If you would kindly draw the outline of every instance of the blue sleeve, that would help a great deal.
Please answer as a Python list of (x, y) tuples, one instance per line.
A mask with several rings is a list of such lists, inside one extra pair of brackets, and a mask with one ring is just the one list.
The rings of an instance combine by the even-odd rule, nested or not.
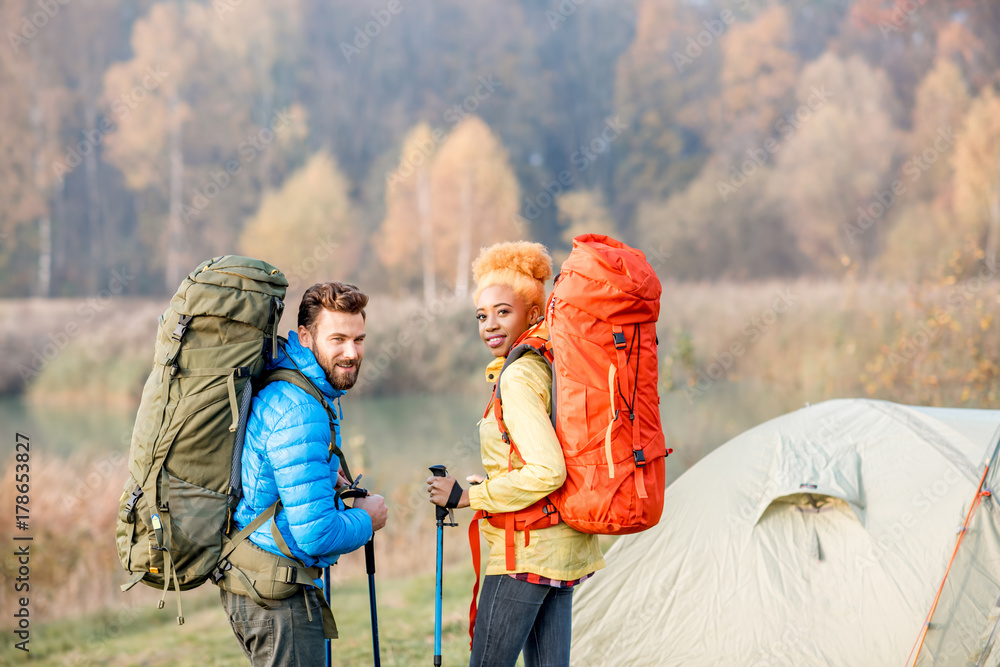
[(364, 545), (373, 534), (370, 516), (362, 509), (338, 510), (331, 475), (335, 478), (339, 462), (335, 457), (329, 462), (330, 424), (326, 412), (311, 402), (292, 406), (283, 416), (266, 442), (267, 455), (274, 473), (278, 493), (284, 508), (282, 512), (288, 523), (289, 531), (298, 548), (312, 557), (331, 562), (339, 555), (353, 551)]

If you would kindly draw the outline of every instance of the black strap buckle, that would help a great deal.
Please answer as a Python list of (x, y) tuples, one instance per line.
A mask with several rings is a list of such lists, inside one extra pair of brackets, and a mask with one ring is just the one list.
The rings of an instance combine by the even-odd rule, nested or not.
[(225, 572), (230, 570), (233, 567), (229, 561), (224, 559), (218, 563), (217, 567), (211, 574), (213, 583), (218, 584), (225, 576)]
[(284, 579), (282, 583), (289, 584), (296, 583), (297, 577), (297, 568), (293, 566), (284, 568)]
[(623, 332), (613, 332), (613, 336), (615, 348), (619, 350), (625, 349), (626, 345), (626, 340)]
[(242, 491), (234, 488), (230, 485), (227, 496), (227, 506), (231, 511), (235, 512), (242, 498)]
[(646, 461), (643, 450), (633, 450), (633, 454), (635, 462), (636, 467), (640, 468), (646, 466)]
[(171, 337), (176, 342), (180, 342), (184, 335), (189, 324), (194, 316), (186, 315), (181, 317), (180, 317), (177, 325)]
[(549, 503), (543, 507), (543, 511), (546, 516), (549, 516), (558, 512), (557, 508), (553, 504)]
[(131, 495), (125, 506), (125, 508), (129, 514), (133, 513), (139, 498), (143, 496), (143, 491), (140, 486), (136, 486)]

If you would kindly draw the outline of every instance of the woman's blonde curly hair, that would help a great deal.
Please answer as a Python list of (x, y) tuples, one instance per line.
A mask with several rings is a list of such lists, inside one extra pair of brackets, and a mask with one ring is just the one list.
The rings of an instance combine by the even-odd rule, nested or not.
[(512, 288), (528, 307), (537, 305), (543, 313), (545, 306), (545, 291), (544, 284), (552, 275), (552, 260), (545, 246), (539, 243), (523, 241), (498, 243), (482, 249), (472, 266), (474, 280), (478, 284), (473, 298), (477, 302), (482, 291), (487, 287), (495, 285), (504, 285)]

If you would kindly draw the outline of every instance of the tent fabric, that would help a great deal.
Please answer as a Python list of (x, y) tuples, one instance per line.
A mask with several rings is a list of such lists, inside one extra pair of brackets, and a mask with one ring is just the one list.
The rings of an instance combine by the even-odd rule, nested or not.
[[(744, 667), (821, 665), (866, 666), (906, 665), (954, 550), (957, 533), (975, 496), (985, 464), (996, 459), (1000, 411), (921, 408), (863, 399), (840, 399), (806, 407), (748, 430), (711, 453), (667, 488), (662, 521), (650, 531), (620, 538), (606, 555), (607, 567), (575, 592), (572, 665), (730, 665)], [(1000, 523), (994, 497), (982, 498), (947, 581), (916, 665), (1000, 665)], [(992, 466), (985, 487), (996, 485), (999, 472)]]

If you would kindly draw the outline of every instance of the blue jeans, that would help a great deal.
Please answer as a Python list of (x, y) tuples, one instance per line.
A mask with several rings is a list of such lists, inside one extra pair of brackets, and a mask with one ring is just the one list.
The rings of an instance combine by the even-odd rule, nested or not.
[(526, 667), (568, 667), (570, 654), (573, 588), (563, 589), (520, 581), (506, 575), (487, 575), (484, 579), (480, 595), (470, 662), (470, 667), (514, 667), (519, 654), (523, 652)]

